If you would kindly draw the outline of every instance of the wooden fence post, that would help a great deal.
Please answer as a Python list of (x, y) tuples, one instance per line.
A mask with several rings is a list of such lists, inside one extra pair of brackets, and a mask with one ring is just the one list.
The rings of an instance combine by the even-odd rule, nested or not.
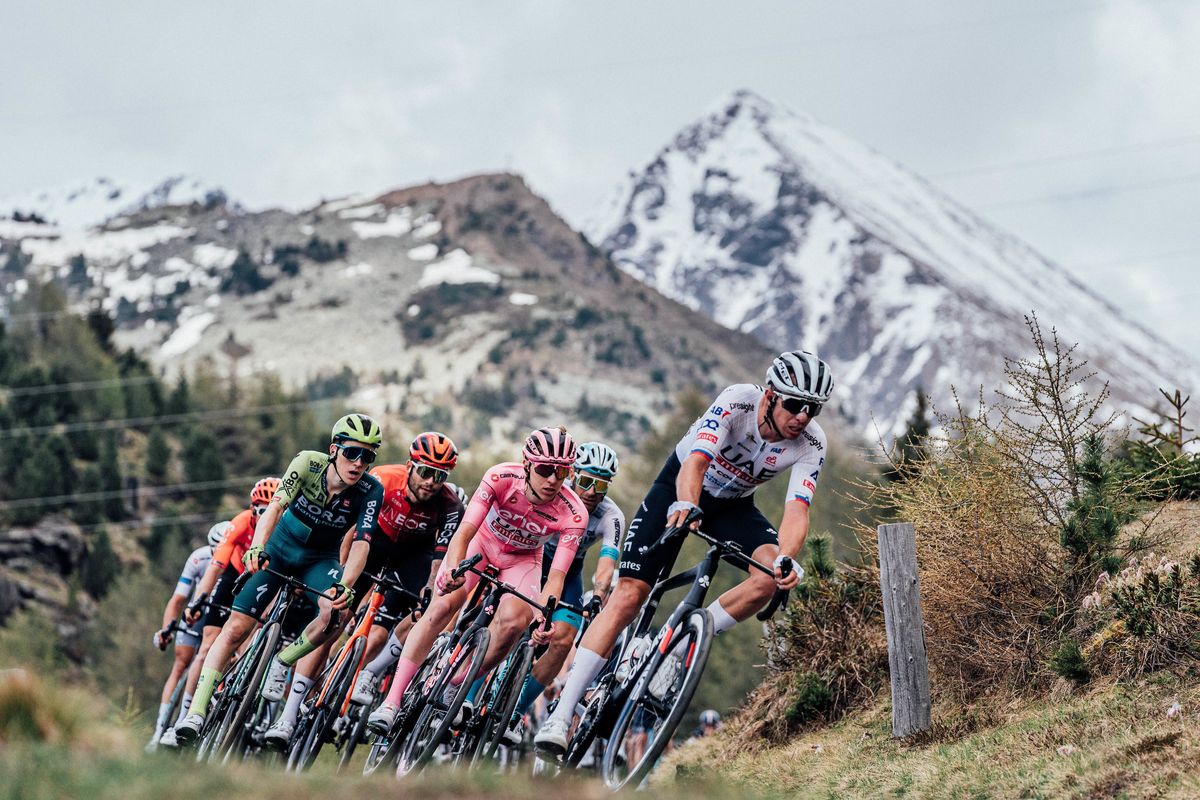
[(928, 664), (920, 599), (914, 527), (911, 523), (878, 525), (880, 575), (888, 648), (893, 714), (893, 737), (904, 737), (930, 729), (931, 701), (928, 676)]

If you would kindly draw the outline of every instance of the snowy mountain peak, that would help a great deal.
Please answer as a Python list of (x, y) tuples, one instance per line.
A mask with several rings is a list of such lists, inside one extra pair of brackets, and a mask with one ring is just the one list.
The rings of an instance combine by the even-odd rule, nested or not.
[(997, 386), (1002, 378), (1000, 355), (1025, 352), (1024, 315), (1035, 310), (1046, 327), (1055, 326), (1113, 385), (1115, 399), (1138, 408), (1153, 404), (1154, 386), (1195, 385), (1199, 369), (1180, 352), (1125, 317), (1120, 310), (1016, 237), (996, 228), (899, 163), (811, 117), (788, 110), (748, 90), (739, 90), (680, 131), (646, 166), (632, 173), (605, 217), (587, 231), (623, 269), (729, 327), (752, 333), (775, 348), (817, 347), (836, 365), (845, 410), (864, 422), (872, 414), (890, 431), (903, 424), (911, 393), (920, 386), (945, 404), (949, 386)]
[(153, 183), (120, 183), (108, 177), (100, 177), (81, 183), (74, 183), (0, 199), (0, 218), (24, 218), (33, 216), (66, 230), (78, 230), (99, 225), (115, 217), (166, 206), (215, 203), (231, 204), (223, 189), (188, 176), (178, 175)]

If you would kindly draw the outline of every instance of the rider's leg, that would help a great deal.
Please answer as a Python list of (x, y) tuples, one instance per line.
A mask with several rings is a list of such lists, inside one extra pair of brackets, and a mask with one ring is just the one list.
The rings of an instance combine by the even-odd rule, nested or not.
[(211, 647), (205, 660), (191, 705), (188, 713), (204, 716), (215, 687), (228, 664), (234, 652), (248, 636), (257, 623), (255, 618), (239, 611), (234, 611)]
[(404, 645), (396, 670), (396, 674), (384, 704), (393, 708), (398, 708), (402, 696), (418, 670), (421, 662), (429, 652), (435, 640), (464, 602), (467, 596), (468, 590), (465, 586), (446, 595), (435, 597), (424, 615), (413, 627)]
[(557, 706), (550, 718), (569, 726), (576, 705), (603, 666), (620, 634), (634, 620), (649, 594), (652, 587), (644, 581), (627, 577), (620, 577), (608, 603), (591, 623), (584, 634), (570, 669)]
[[(772, 577), (753, 569), (746, 579), (724, 593), (708, 607), (714, 618), (716, 633), (721, 633), (738, 622), (743, 621), (767, 605), (774, 594), (777, 585)], [(755, 560), (768, 565), (772, 564), (779, 551), (777, 545), (762, 545), (752, 552)]]
[(222, 628), (217, 626), (207, 626), (203, 628), (201, 644), (196, 656), (193, 660), (188, 675), (188, 684), (181, 703), (180, 718), (187, 715), (190, 711), (191, 701), (195, 691), (205, 660)]
[(184, 675), (193, 660), (196, 650), (194, 645), (181, 644), (177, 641), (174, 646), (174, 659), (170, 673), (164, 686), (155, 728), (155, 737), (160, 736), (165, 726), (170, 709), (170, 700), (179, 681)]

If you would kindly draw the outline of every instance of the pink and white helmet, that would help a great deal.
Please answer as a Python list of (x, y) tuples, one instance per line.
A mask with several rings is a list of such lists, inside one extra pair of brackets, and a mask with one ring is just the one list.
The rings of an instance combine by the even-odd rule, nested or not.
[(572, 466), (576, 457), (576, 446), (574, 440), (566, 431), (556, 427), (547, 427), (533, 431), (526, 440), (522, 450), (523, 457), (533, 463), (542, 463), (560, 466)]

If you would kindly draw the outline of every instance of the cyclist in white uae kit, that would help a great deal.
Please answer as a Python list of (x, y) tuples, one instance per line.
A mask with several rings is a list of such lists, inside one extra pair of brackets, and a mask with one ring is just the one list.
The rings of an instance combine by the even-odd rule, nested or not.
[[(632, 523), (623, 549), (618, 584), (604, 609), (588, 628), (577, 650), (558, 705), (534, 738), (539, 754), (556, 759), (565, 752), (571, 716), (580, 698), (603, 666), (620, 632), (632, 622), (656, 582), (668, 574), (682, 545), (682, 536), (657, 548), (652, 547), (666, 528), (680, 526), (694, 509), (702, 513), (705, 531), (719, 540), (736, 542), (747, 555), (775, 566), (775, 578), (755, 572), (707, 606), (719, 634), (767, 605), (776, 590), (793, 588), (803, 575), (799, 568), (783, 576), (781, 566), (785, 557), (796, 558), (803, 546), (809, 527), (809, 509), (826, 454), (826, 438), (815, 418), (832, 392), (833, 382), (829, 367), (811, 352), (795, 351), (778, 355), (767, 371), (765, 386), (738, 384), (726, 388), (680, 441), (644, 499)], [(787, 499), (779, 533), (754, 506), (753, 493), (762, 484), (790, 468)]]

